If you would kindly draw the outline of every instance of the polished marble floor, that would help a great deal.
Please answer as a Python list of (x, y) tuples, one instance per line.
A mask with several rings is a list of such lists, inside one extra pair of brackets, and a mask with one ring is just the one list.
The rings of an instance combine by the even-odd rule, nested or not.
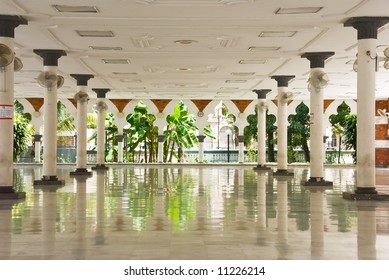
[[(265, 259), (269, 260), (284, 259), (307, 260), (314, 259), (333, 260), (382, 259), (389, 260), (389, 202), (362, 202), (350, 201), (342, 199), (342, 192), (352, 190), (355, 183), (355, 167), (325, 167), (325, 179), (335, 183), (332, 189), (305, 189), (300, 182), (308, 179), (309, 169), (305, 167), (293, 167), (294, 176), (288, 179), (276, 178), (270, 173), (257, 173), (249, 166), (165, 166), (151, 165), (121, 166), (117, 165), (104, 172), (93, 172), (93, 178), (69, 178), (69, 172), (75, 169), (71, 166), (58, 166), (58, 177), (67, 183), (61, 188), (39, 188), (32, 186), (33, 179), (41, 179), (41, 168), (37, 166), (15, 166), (14, 179), (18, 190), (26, 192), (26, 199), (16, 203), (0, 200), (0, 259), (31, 260), (69, 259), (150, 260), (206, 259), (219, 260)], [(389, 169), (377, 169), (377, 187), (380, 192), (389, 193)]]

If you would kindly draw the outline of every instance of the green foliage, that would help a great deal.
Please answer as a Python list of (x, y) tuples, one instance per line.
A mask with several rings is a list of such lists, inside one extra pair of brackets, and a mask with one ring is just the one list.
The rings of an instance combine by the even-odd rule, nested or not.
[(292, 147), (301, 146), (304, 153), (305, 161), (309, 163), (310, 159), (308, 144), (308, 140), (310, 136), (310, 122), (309, 109), (302, 101), (296, 108), (296, 114), (288, 116), (288, 120), (290, 124), (288, 128), (289, 136), (289, 145), (294, 146)]
[[(178, 162), (182, 162), (183, 158), (183, 147), (190, 149), (198, 144), (198, 140), (195, 133), (198, 131), (198, 127), (195, 124), (196, 119), (194, 115), (189, 113), (188, 107), (181, 101), (175, 106), (173, 114), (169, 114), (166, 119), (168, 123), (167, 128), (164, 133), (165, 137), (164, 150), (164, 162), (172, 162), (173, 157), (177, 158)], [(174, 151), (177, 146), (177, 153)]]
[(75, 129), (74, 120), (74, 116), (68, 113), (67, 113), (65, 105), (60, 101), (58, 101), (57, 104), (57, 130), (58, 132), (65, 131), (74, 131)]
[(353, 155), (354, 163), (356, 163), (357, 149), (357, 115), (355, 114), (350, 114), (345, 118), (344, 129), (344, 142), (346, 149), (352, 149), (354, 150)]
[(159, 127), (153, 126), (156, 119), (154, 115), (148, 113), (148, 108), (146, 104), (141, 100), (134, 108), (134, 113), (127, 116), (127, 121), (130, 125), (128, 129), (124, 130), (126, 131), (128, 146), (127, 148), (129, 153), (133, 155), (135, 151), (139, 146), (143, 146), (145, 150), (145, 158), (146, 162), (152, 162), (156, 161), (158, 128)]
[(30, 124), (29, 126), (29, 120), (22, 114), (15, 112), (14, 115), (13, 134), (14, 132), (13, 147), (13, 160), (16, 161), (17, 157), (25, 153), (28, 149), (28, 144), (32, 137), (32, 129)]
[(346, 118), (350, 113), (351, 111), (350, 107), (343, 101), (341, 105), (338, 106), (337, 110), (337, 114), (334, 114), (330, 115), (329, 120), (332, 126), (340, 125), (338, 126), (343, 127), (345, 126)]

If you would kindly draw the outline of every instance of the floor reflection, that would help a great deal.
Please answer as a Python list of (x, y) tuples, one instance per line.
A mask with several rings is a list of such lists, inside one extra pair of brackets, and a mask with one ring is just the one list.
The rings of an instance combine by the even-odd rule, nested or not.
[[(16, 188), (27, 193), (26, 199), (17, 204), (0, 200), (0, 259), (227, 259), (389, 259), (389, 204), (385, 202), (353, 202), (342, 199), (342, 192), (353, 188), (355, 180), (355, 168), (326, 168), (325, 177), (334, 182), (334, 189), (306, 189), (299, 183), (309, 178), (309, 168), (294, 168), (294, 177), (288, 178), (273, 177), (269, 172), (256, 172), (250, 167), (239, 166), (205, 167), (154, 166), (113, 166), (107, 171), (95, 171), (92, 177), (68, 177), (72, 167), (60, 167), (58, 175), (66, 181), (65, 186), (57, 189), (33, 187), (33, 179), (40, 177), (41, 169), (36, 167), (16, 167), (15, 172)], [(389, 169), (379, 169), (377, 181), (382, 182), (389, 174)], [(383, 191), (388, 189), (382, 183)]]

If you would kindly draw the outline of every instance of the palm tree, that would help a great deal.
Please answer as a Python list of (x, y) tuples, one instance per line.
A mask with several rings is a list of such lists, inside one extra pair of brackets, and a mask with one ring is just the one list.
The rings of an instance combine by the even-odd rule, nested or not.
[[(177, 158), (178, 162), (183, 162), (184, 148), (190, 149), (199, 143), (195, 133), (199, 129), (195, 124), (196, 119), (193, 114), (189, 114), (188, 107), (181, 101), (174, 107), (174, 113), (167, 116), (168, 127), (165, 131), (164, 156), (164, 162), (169, 161), (171, 163), (173, 156)], [(174, 152), (177, 146), (177, 154)], [(167, 157), (169, 152), (169, 158)]]

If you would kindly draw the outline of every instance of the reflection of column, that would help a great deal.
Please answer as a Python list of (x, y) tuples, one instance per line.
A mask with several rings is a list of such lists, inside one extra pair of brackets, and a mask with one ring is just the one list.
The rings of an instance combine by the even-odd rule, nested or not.
[(198, 197), (197, 201), (196, 210), (197, 226), (196, 230), (206, 230), (207, 205), (206, 200), (206, 195), (204, 183), (204, 178), (203, 169), (201, 166), (198, 170), (198, 176), (199, 180), (198, 189)]
[(41, 158), (41, 143), (42, 135), (36, 134), (38, 135), (33, 135), (34, 139), (35, 147), (34, 151), (35, 157), (34, 161), (37, 163), (40, 163), (41, 161), (40, 156)]
[[(389, 17), (358, 17), (351, 18), (345, 22), (344, 26), (351, 26), (358, 30), (358, 52), (357, 61), (358, 65), (357, 78), (357, 122), (358, 126), (357, 133), (357, 186), (355, 190), (355, 195), (360, 199), (372, 199), (377, 193), (375, 186), (375, 99), (376, 83), (375, 70), (377, 66), (377, 56), (376, 49), (377, 45), (378, 29), (389, 22)], [(355, 199), (353, 196), (351, 199)]]
[(11, 235), (12, 227), (12, 210), (14, 203), (10, 201), (6, 200), (0, 203), (0, 260), (6, 260), (11, 259), (12, 239), (12, 233)]
[(200, 136), (197, 136), (199, 142), (198, 151), (198, 161), (199, 163), (203, 163), (204, 159), (204, 140), (206, 136), (202, 135), (198, 135)]
[(311, 189), (310, 198), (311, 227), (311, 259), (319, 260), (323, 259), (324, 239), (324, 209), (323, 205), (324, 201), (324, 194), (323, 189)]
[(277, 171), (273, 174), (276, 176), (294, 176), (293, 172), (288, 172), (287, 167), (287, 123), (288, 123), (287, 119), (288, 113), (287, 115), (288, 98), (287, 94), (288, 86), (289, 81), (296, 76), (289, 76), (283, 75), (281, 76), (272, 76), (271, 78), (276, 80), (278, 88), (277, 109)]
[(74, 98), (77, 102), (77, 121), (76, 125), (77, 131), (77, 169), (69, 174), (73, 176), (76, 175), (92, 175), (92, 172), (87, 170), (87, 110), (87, 106), (89, 98), (87, 91), (87, 83), (89, 79), (94, 77), (93, 75), (81, 74), (71, 74), (71, 76), (77, 80), (77, 92)]
[(44, 254), (44, 259), (48, 260), (54, 257), (56, 246), (56, 222), (57, 208), (56, 210), (57, 202), (57, 192), (58, 186), (56, 187), (43, 187), (42, 190), (43, 191), (42, 198), (42, 207), (43, 211), (42, 218), (42, 230)]
[(44, 128), (43, 141), (44, 145), (43, 150), (43, 175), (41, 180), (34, 181), (34, 185), (64, 185), (65, 181), (57, 179), (57, 97), (58, 75), (57, 77), (58, 59), (63, 56), (66, 56), (66, 52), (62, 50), (35, 49), (33, 52), (43, 58), (44, 71), (50, 79), (51, 77), (49, 73), (52, 73), (56, 80), (55, 81), (47, 80), (47, 85), (44, 89)]
[(164, 137), (165, 139), (164, 135), (159, 135), (157, 136), (158, 144), (158, 163), (163, 163), (163, 151)]
[(105, 244), (104, 229), (104, 201), (105, 173), (107, 173), (103, 170), (97, 170), (96, 187), (96, 225), (95, 244), (97, 245), (101, 245)]
[(277, 180), (277, 229), (278, 227), (277, 234), (278, 244), (277, 249), (279, 254), (278, 259), (288, 259), (288, 228), (288, 198), (287, 179), (284, 177), (278, 177)]
[(265, 166), (266, 160), (266, 111), (267, 107), (266, 100), (266, 94), (270, 92), (270, 89), (264, 89), (260, 90), (252, 90), (257, 94), (258, 98), (257, 110), (258, 122), (257, 127), (258, 135), (257, 139), (258, 145), (258, 151), (257, 159), (258, 163), (254, 170), (269, 170), (270, 168)]
[[(0, 112), (1, 116), (0, 123), (0, 161), (0, 199), (14, 199), (25, 198), (25, 192), (15, 193), (13, 186), (13, 112), (14, 96), (14, 64), (12, 58), (7, 63), (6, 58), (0, 62), (1, 71), (0, 72)], [(9, 49), (10, 54), (12, 54), (14, 50), (14, 29), (21, 24), (25, 25), (28, 22), (23, 18), (18, 16), (0, 15), (0, 43)]]
[(376, 211), (374, 207), (370, 206), (358, 206), (357, 221), (358, 219), (358, 259), (363, 260), (374, 260), (377, 258), (376, 251)]
[[(322, 87), (312, 85), (310, 88), (310, 118), (311, 116), (310, 125), (310, 179), (303, 185), (310, 186), (332, 186), (332, 182), (326, 181), (323, 179), (324, 175), (323, 166), (324, 161), (323, 154), (323, 136), (324, 132), (323, 127), (323, 120), (324, 112), (323, 114), (324, 102), (324, 91)], [(311, 75), (316, 72), (323, 72), (326, 59), (334, 55), (334, 52), (315, 52), (313, 53), (305, 53), (300, 57), (306, 58), (310, 61)]]
[(91, 89), (97, 93), (97, 102), (95, 106), (97, 113), (97, 162), (96, 166), (92, 167), (92, 170), (100, 170), (98, 169), (105, 170), (109, 168), (105, 164), (105, 114), (108, 108), (107, 104), (104, 101), (106, 94), (109, 90), (104, 88), (97, 88)]
[(266, 245), (267, 241), (266, 232), (266, 183), (267, 177), (266, 175), (262, 173), (258, 173), (257, 178), (257, 201), (258, 215), (258, 229), (257, 233), (258, 235), (257, 240), (257, 244), (262, 246)]
[(239, 149), (238, 162), (240, 163), (244, 163), (244, 137), (245, 136), (241, 135), (239, 136), (238, 137), (239, 145)]
[(118, 146), (118, 163), (123, 163), (123, 144), (124, 136), (122, 135), (117, 135), (116, 138), (117, 136)]
[(86, 259), (86, 216), (87, 202), (86, 193), (87, 185), (86, 180), (87, 182), (87, 176), (75, 176), (76, 182), (76, 236), (75, 249), (74, 247), (75, 253), (75, 259), (81, 260)]

